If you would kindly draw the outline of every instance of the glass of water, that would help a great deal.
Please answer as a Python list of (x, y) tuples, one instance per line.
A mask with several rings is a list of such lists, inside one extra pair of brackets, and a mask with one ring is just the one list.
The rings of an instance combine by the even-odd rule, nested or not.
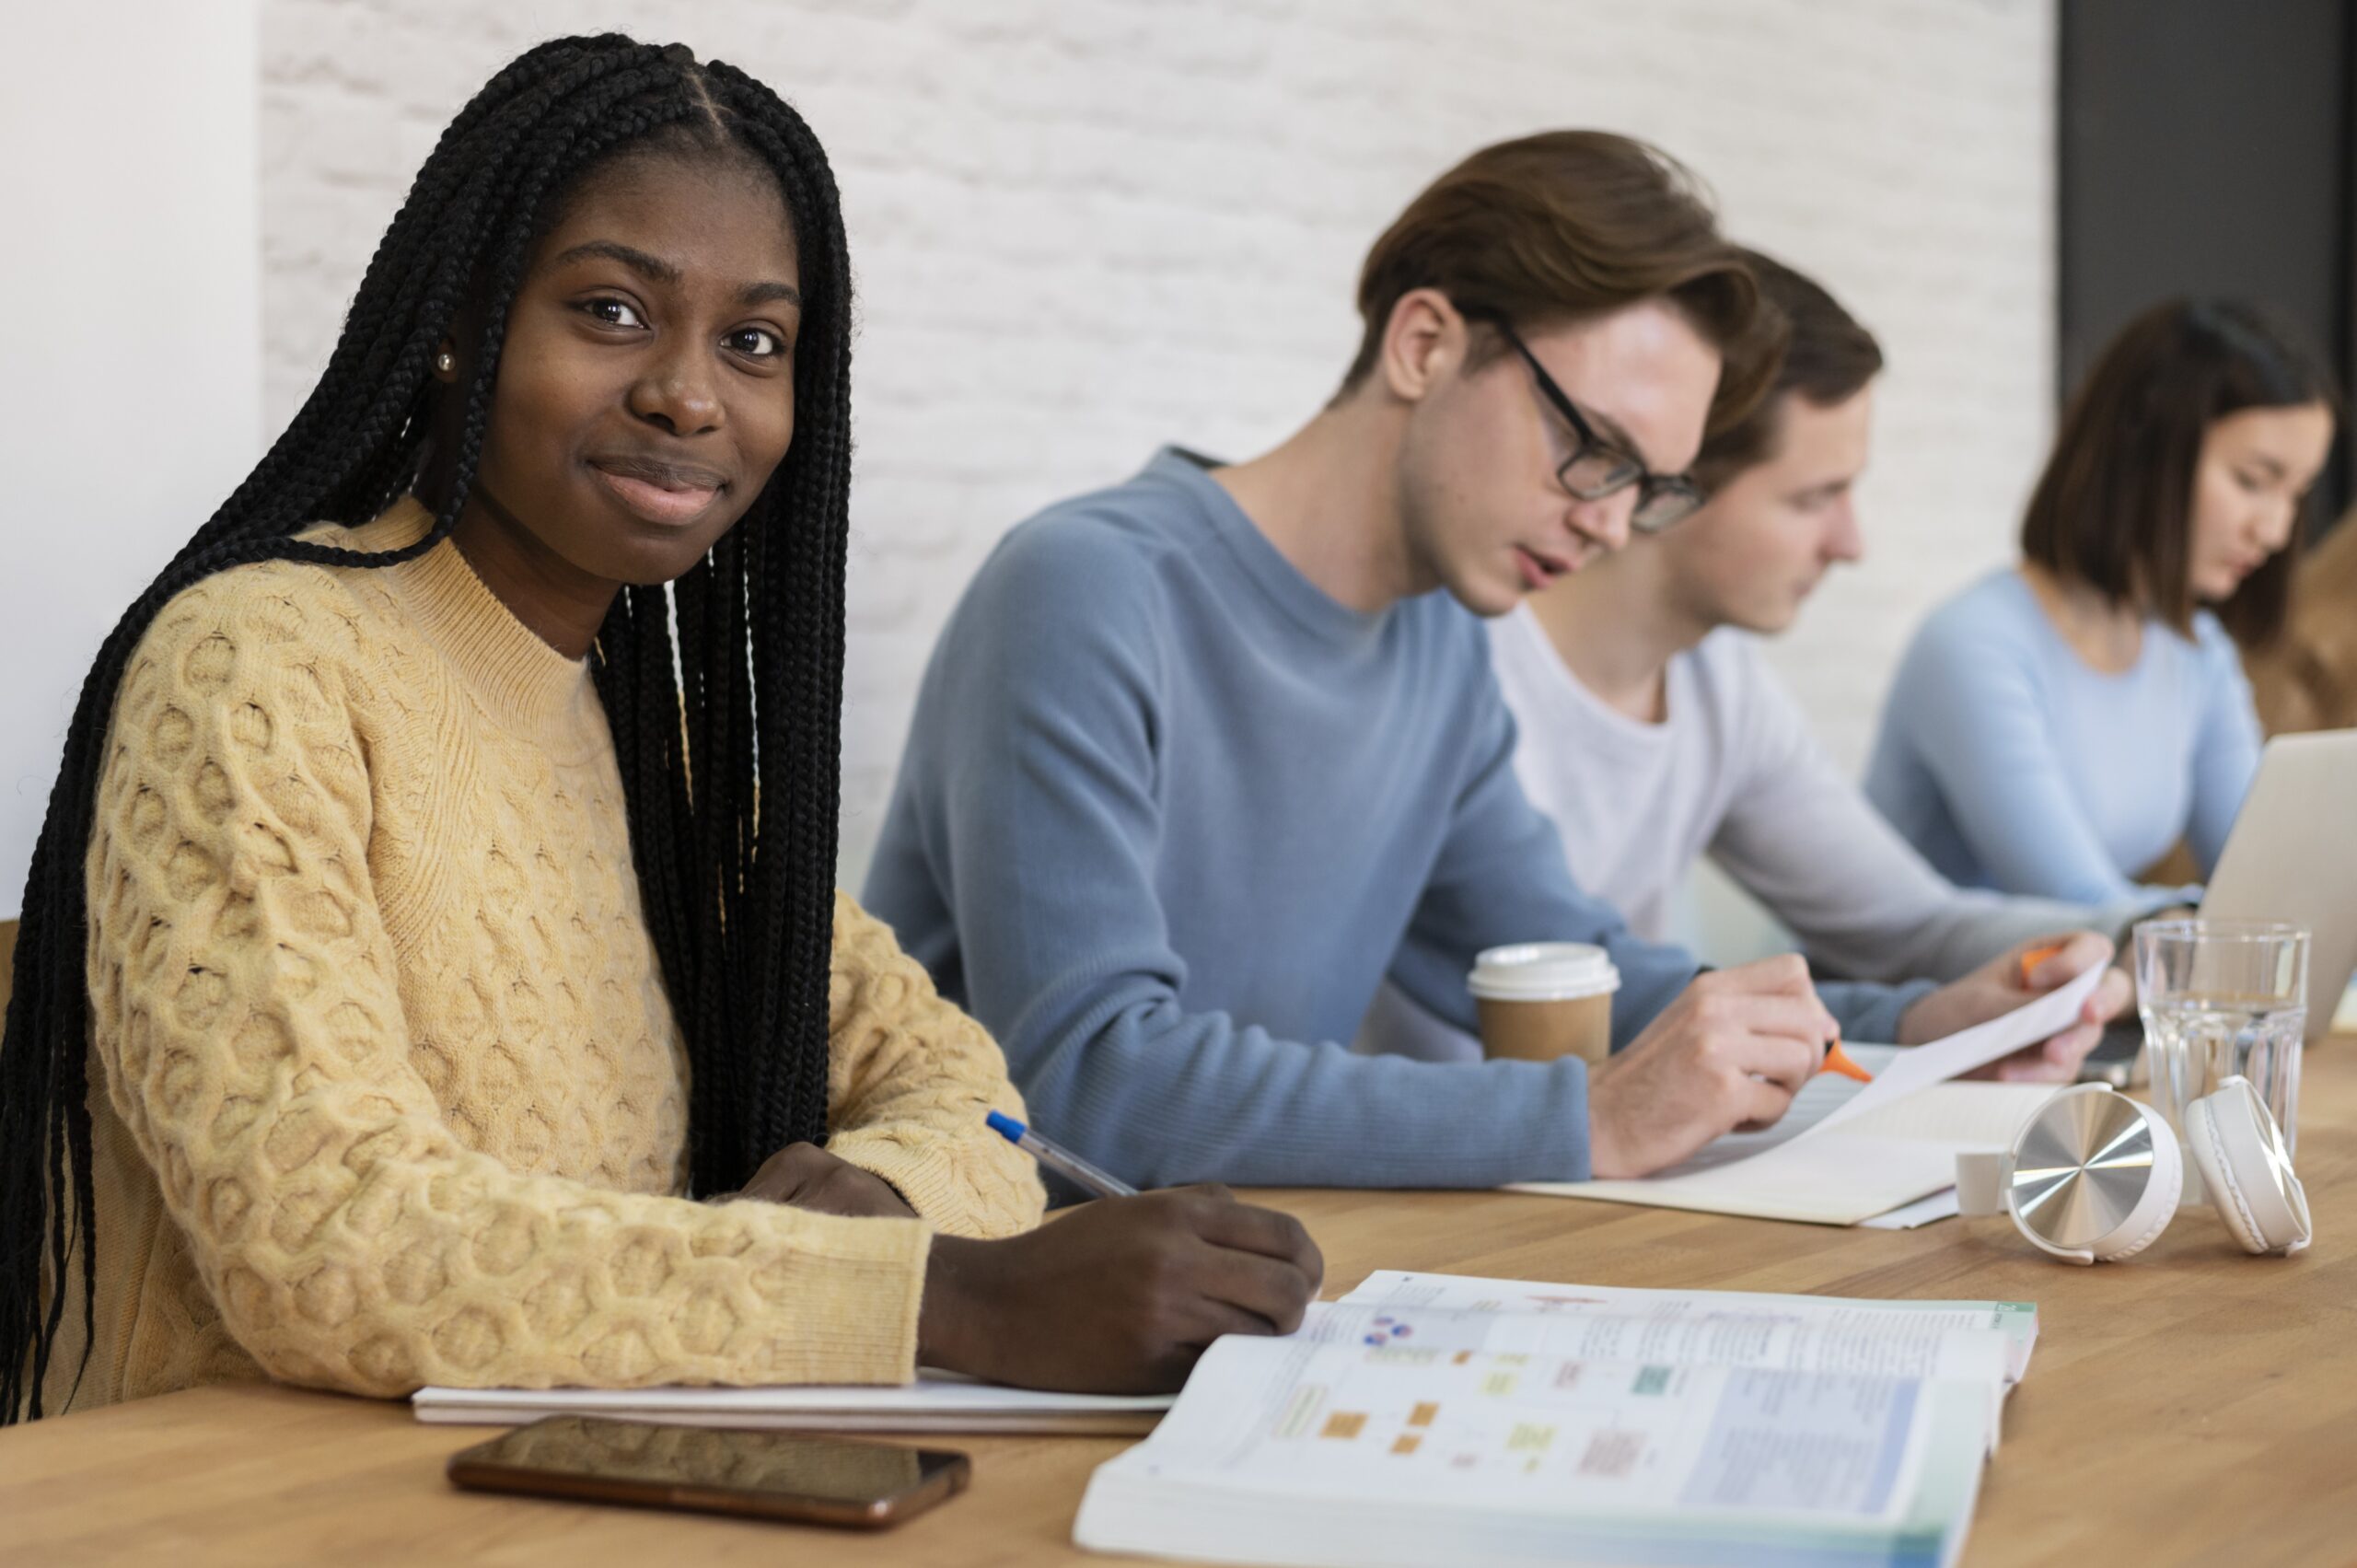
[(2146, 921), (2133, 927), (2137, 984), (2154, 1106), (2182, 1138), (2185, 1107), (2213, 1091), (2229, 1076), (2243, 1075), (2260, 1095), (2281, 1129), (2287, 1155), (2296, 1153), (2296, 1115), (2303, 1037), (2305, 1026), (2310, 932), (2304, 926), (2282, 923), (2193, 919)]

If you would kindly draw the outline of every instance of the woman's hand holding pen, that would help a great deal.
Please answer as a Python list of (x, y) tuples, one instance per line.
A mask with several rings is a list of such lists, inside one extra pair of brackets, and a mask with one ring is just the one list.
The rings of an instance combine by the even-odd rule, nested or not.
[(919, 1357), (925, 1365), (1016, 1385), (1073, 1391), (1155, 1392), (1178, 1388), (1211, 1341), (1226, 1333), (1269, 1335), (1293, 1331), (1322, 1283), (1323, 1258), (1300, 1224), (1290, 1215), (1237, 1202), (1225, 1187), (1212, 1185), (1090, 1202), (1021, 1237), (985, 1241), (938, 1235), (933, 1240), (919, 1326)]
[(1803, 959), (1789, 956), (1701, 975), (1624, 1050), (1590, 1068), (1588, 1077), (1591, 1170), (1596, 1179), (1635, 1178), (1674, 1164), (1724, 1132), (1776, 1121), (1822, 1063), (1826, 1043), (1838, 1036), (1838, 1025), (1815, 992)]

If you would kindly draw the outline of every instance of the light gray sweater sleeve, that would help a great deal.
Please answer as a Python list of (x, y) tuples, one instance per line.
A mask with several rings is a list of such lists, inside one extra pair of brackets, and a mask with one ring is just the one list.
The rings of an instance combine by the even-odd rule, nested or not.
[(1740, 743), (1728, 764), (1742, 776), (1711, 846), (1712, 857), (1798, 935), (1812, 958), (1834, 972), (1866, 980), (1956, 979), (2021, 942), (2046, 935), (2089, 928), (2113, 937), (2166, 899), (2165, 893), (2142, 891), (2098, 906), (1960, 889), (1942, 877), (1881, 816), (1818, 745), (1796, 703), (1765, 665), (1754, 659), (1748, 671)]

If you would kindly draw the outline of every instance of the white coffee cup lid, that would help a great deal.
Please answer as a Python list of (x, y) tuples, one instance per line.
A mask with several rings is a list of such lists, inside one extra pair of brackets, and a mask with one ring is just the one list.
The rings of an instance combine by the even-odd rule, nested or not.
[(1527, 943), (1498, 947), (1480, 952), (1468, 978), (1469, 989), (1475, 997), (1488, 1000), (1540, 1001), (1567, 1000), (1614, 993), (1620, 985), (1620, 976), (1605, 949), (1592, 945), (1574, 943)]

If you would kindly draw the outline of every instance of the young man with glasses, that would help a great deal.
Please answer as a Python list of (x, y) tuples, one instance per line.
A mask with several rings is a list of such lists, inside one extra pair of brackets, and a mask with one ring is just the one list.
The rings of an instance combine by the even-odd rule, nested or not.
[[(2154, 896), (2095, 907), (1957, 888), (1939, 875), (1896, 832), (1817, 742), (1798, 703), (1764, 661), (1757, 638), (1787, 631), (1828, 570), (1860, 559), (1865, 550), (1851, 493), (1867, 460), (1873, 386), (1884, 362), (1875, 338), (1818, 284), (1762, 254), (1744, 257), (1787, 330), (1786, 348), (1767, 397), (1705, 440), (1694, 469), (1709, 499), (1672, 530), (1642, 539), (1489, 622), (1492, 664), (1519, 736), (1515, 770), (1532, 802), (1556, 828), (1573, 880), (1616, 908), (1641, 936), (1670, 936), (1675, 900), (1705, 854), (1795, 935), (1813, 960), (1860, 980), (1955, 979), (2059, 929), (2120, 932), (2158, 907)], [(1435, 1061), (1478, 1057), (1479, 1042), (1429, 1018), (1387, 986), (1361, 1037), (1365, 1044)]]
[[(1704, 975), (1684, 951), (1635, 939), (1608, 907), (1580, 893), (1513, 773), (1514, 734), (1478, 622), (1625, 542), (1634, 520), (1666, 527), (1700, 499), (1687, 475), (1713, 414), (1739, 415), (1774, 370), (1777, 335), (1749, 273), (1678, 167), (1644, 145), (1597, 133), (1552, 133), (1483, 150), (1425, 191), (1375, 246), (1360, 284), (1364, 342), (1337, 398), (1274, 451), (1233, 468), (1167, 449), (1127, 484), (1053, 506), (1004, 539), (955, 611), (930, 664), (865, 898), (953, 997), (993, 1030), (1042, 1130), (1142, 1186), (1209, 1179), (1260, 1184), (1459, 1186), (1653, 1171), (1740, 1124), (1773, 1121), (1817, 1067), (1828, 1038), (1927, 1040), (2025, 1000), (2006, 977), (1981, 975), (1945, 989), (1814, 986), (1797, 958)], [(1470, 1027), (1465, 971), (1481, 947), (1550, 938), (1601, 944), (1620, 970), (1610, 1060), (1444, 1065), (1353, 1054), (1343, 1047), (1387, 975), (1427, 1009)], [(2039, 977), (2054, 984), (2109, 954), (2088, 937)], [(2085, 1022), (2047, 1045), (2073, 1063), (2096, 1034)]]

